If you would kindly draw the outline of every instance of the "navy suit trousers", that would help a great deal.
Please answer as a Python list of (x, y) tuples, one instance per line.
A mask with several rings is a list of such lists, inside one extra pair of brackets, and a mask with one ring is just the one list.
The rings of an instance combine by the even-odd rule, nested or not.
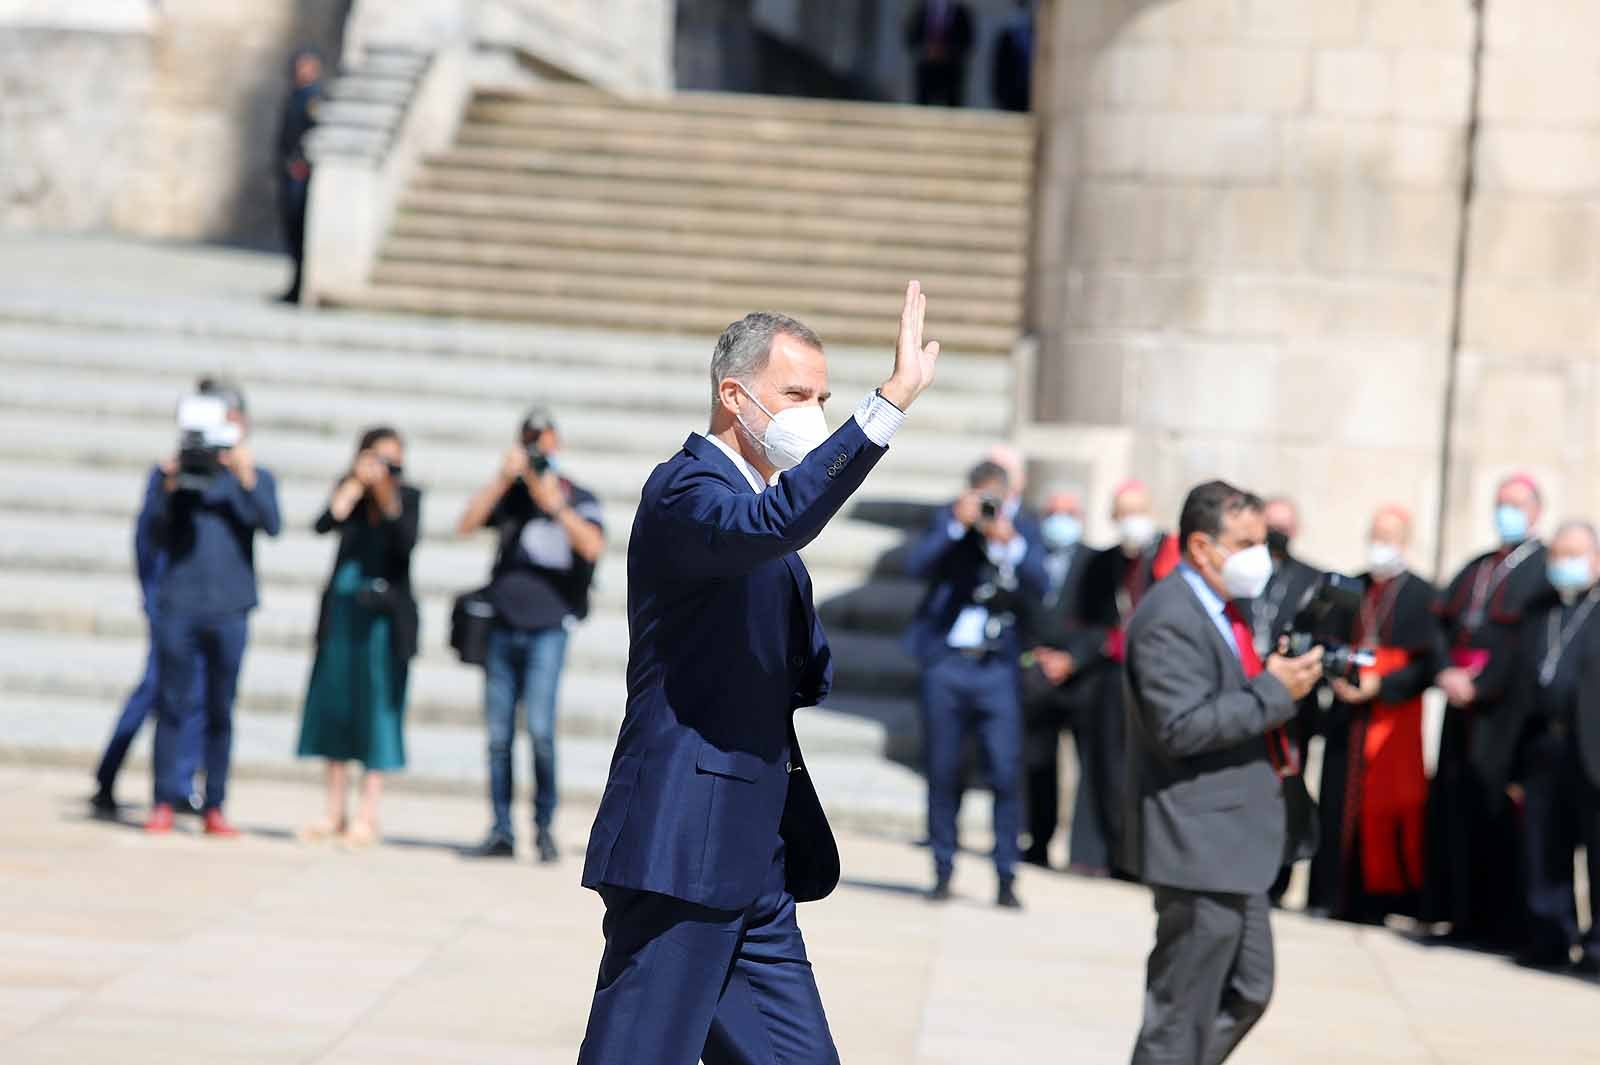
[[(105, 793), (111, 794), (127, 754), (139, 730), (157, 707), (159, 699), (159, 656), (157, 644), (157, 618), (152, 614), (147, 617), (150, 627), (150, 643), (144, 675), (128, 698), (114, 728), (113, 733), (96, 771), (97, 783)], [(192, 780), (200, 765), (203, 740), (203, 717), (198, 713), (190, 715), (188, 729), (180, 738), (178, 752), (178, 772), (186, 780)], [(197, 706), (202, 705), (204, 697), (204, 661), (196, 664), (191, 700)]]
[(937, 874), (948, 875), (952, 870), (957, 844), (957, 817), (962, 794), (961, 767), (962, 740), (969, 730), (975, 731), (986, 759), (993, 794), (994, 860), (999, 877), (1011, 877), (1017, 861), (1020, 824), (1019, 778), (1021, 771), (1022, 718), (1019, 671), (1015, 660), (999, 653), (980, 660), (953, 653), (932, 661), (923, 672), (921, 686), (928, 793), (928, 828)]
[[(211, 617), (163, 612), (154, 627), (158, 659), (158, 716), (153, 753), (155, 802), (176, 805), (187, 800), (192, 782), (192, 769), (182, 757), (183, 737), (193, 734), (195, 716), (203, 718), (203, 761), (206, 777), (204, 804), (209, 810), (221, 808), (225, 800), (231, 759), (233, 707), (237, 683), (248, 639), (248, 619), (244, 612)], [(204, 699), (198, 702), (194, 698), (197, 671), (204, 674)]]
[(578, 1065), (696, 1065), (836, 1065), (839, 1061), (795, 914), (795, 901), (786, 889), (781, 843), (760, 897), (742, 912), (713, 909), (654, 893), (603, 886), (605, 948)]

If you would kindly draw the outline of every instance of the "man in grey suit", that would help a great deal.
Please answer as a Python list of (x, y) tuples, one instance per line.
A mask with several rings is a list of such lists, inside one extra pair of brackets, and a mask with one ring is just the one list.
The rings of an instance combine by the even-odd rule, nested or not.
[(1264, 1013), (1273, 987), (1273, 949), (1267, 893), (1286, 855), (1286, 814), (1282, 779), (1300, 769), (1282, 728), (1321, 675), (1321, 649), (1293, 659), (1274, 652), (1262, 663), (1251, 643), (1249, 623), (1233, 602), (1258, 596), (1272, 571), (1260, 499), (1223, 482), (1213, 480), (1190, 491), (1178, 524), (1183, 561), (1175, 571), (1147, 593), (1128, 626), (1126, 668), (1129, 769), (1123, 859), (1126, 868), (1152, 886), (1157, 917), (1156, 944), (1149, 958), (1143, 1026), (1132, 1057), (1133, 1065), (1216, 1065), (1227, 1057)]

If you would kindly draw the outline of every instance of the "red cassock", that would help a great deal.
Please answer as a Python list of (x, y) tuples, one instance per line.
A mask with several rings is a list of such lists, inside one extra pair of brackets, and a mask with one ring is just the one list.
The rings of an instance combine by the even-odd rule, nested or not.
[[(1423, 701), (1420, 695), (1399, 703), (1370, 702), (1365, 713), (1353, 715), (1350, 749), (1354, 756), (1350, 760), (1344, 831), (1345, 853), (1359, 839), (1362, 886), (1366, 892), (1379, 895), (1398, 895), (1419, 890), (1423, 881), (1424, 821), (1427, 787), (1423, 755)], [(1373, 671), (1381, 678), (1401, 670), (1410, 662), (1411, 653), (1403, 648), (1379, 646)]]

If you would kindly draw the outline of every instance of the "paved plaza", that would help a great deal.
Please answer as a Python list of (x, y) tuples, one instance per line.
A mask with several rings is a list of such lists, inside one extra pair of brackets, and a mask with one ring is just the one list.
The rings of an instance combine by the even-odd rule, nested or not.
[[(215, 843), (182, 830), (166, 839), (85, 818), (86, 775), (58, 768), (0, 768), (0, 800), (9, 814), (0, 825), (0, 1061), (10, 1065), (246, 1065), (541, 1065), (574, 1061), (600, 945), (598, 899), (577, 885), (580, 852), (593, 808), (568, 805), (557, 827), (566, 856), (558, 866), (466, 863), (454, 850), (484, 828), (482, 803), (462, 796), (396, 792), (388, 809), (389, 845), (358, 855), (297, 844), (292, 830), (317, 810), (316, 789), (293, 783), (240, 779), (231, 809), (247, 832), (241, 841)], [(851, 834), (841, 839), (846, 881), (830, 900), (802, 908), (802, 919), (843, 1060), (851, 1065), (1058, 1062), (1091, 1065), (1125, 1062), (1139, 1011), (1142, 960), (1153, 926), (1143, 890), (1029, 871), (1020, 885), (1029, 909), (1018, 916), (988, 906), (993, 878), (976, 856), (958, 866), (958, 901), (937, 909), (916, 896), (927, 875), (927, 857), (908, 840)], [(1600, 1040), (1600, 989), (1579, 981), (1524, 972), (1497, 958), (1417, 946), (1393, 932), (1319, 923), (1288, 914), (1277, 919), (1280, 990), (1267, 1019), (1235, 1059), (1243, 1065), (1296, 1062), (1369, 1065), (1576, 1065), (1595, 1062)], [(123, 794), (142, 794), (146, 781), (130, 773)]]

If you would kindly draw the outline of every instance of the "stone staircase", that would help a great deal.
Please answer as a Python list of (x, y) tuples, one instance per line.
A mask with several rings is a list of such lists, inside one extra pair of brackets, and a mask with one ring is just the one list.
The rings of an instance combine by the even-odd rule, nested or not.
[(889, 340), (881, 310), (914, 274), (939, 296), (940, 333), (949, 348), (974, 353), (1007, 352), (1019, 333), (1033, 137), (1025, 115), (689, 92), (662, 99), (624, 101), (589, 89), (548, 87), (527, 94), (481, 93), (472, 102), (451, 149), (428, 158), (403, 197), (368, 287), (330, 298), (366, 308), (711, 335), (753, 306), (781, 310), (805, 319), (835, 344), (883, 344)]
[[(493, 547), (487, 538), (458, 539), (452, 528), (469, 494), (490, 476), (527, 403), (552, 403), (567, 442), (566, 467), (604, 500), (611, 541), (599, 573), (594, 614), (575, 637), (562, 691), (563, 789), (573, 797), (597, 797), (624, 703), (626, 542), (638, 491), (649, 470), (704, 424), (710, 337), (671, 337), (396, 316), (287, 310), (224, 294), (196, 302), (143, 297), (117, 300), (9, 292), (0, 298), (0, 637), (0, 755), (89, 763), (144, 661), (144, 628), (131, 568), (131, 525), (149, 464), (172, 449), (175, 398), (203, 373), (225, 372), (244, 383), (255, 419), (256, 453), (279, 477), (285, 531), (257, 548), (263, 591), (241, 687), (240, 765), (263, 774), (307, 773), (291, 759), (293, 729), (308, 672), (317, 591), (330, 566), (334, 542), (313, 536), (309, 528), (362, 426), (383, 420), (408, 435), (408, 472), (426, 491), (415, 575), (423, 603), (423, 653), (412, 669), (412, 785), (481, 787), (481, 673), (457, 664), (444, 645), (446, 611), (454, 593), (483, 583)], [(953, 494), (963, 470), (1007, 428), (1012, 384), (1007, 360), (953, 352), (943, 358), (940, 387), (920, 403), (904, 433), (848, 512), (805, 552), (836, 652), (840, 680), (830, 706), (801, 714), (801, 731), (824, 795), (840, 819), (866, 829), (920, 831), (923, 788), (908, 762), (917, 742), (913, 668), (896, 643), (920, 589), (897, 574), (896, 557), (908, 530), (925, 520), (927, 505)], [(888, 343), (874, 349), (830, 348), (836, 421), (885, 374)], [(892, 291), (861, 317), (892, 335), (899, 303)], [(944, 297), (932, 281), (931, 334), (944, 336)]]

